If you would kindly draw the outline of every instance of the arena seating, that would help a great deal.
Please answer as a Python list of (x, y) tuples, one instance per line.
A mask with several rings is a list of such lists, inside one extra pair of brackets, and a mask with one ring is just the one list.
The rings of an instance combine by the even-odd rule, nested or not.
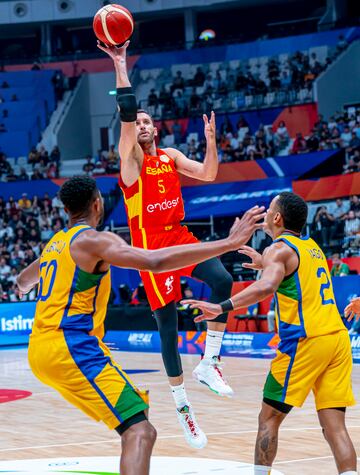
[[(50, 70), (44, 71), (33, 71), (0, 73), (0, 123), (4, 125), (5, 131), (0, 132), (0, 150), (10, 157), (17, 157), (27, 155), (31, 147), (35, 146), (39, 141), (42, 131), (46, 126), (50, 116), (56, 107), (54, 89), (52, 82), (54, 71)], [(4, 87), (5, 82), (9, 87)]]

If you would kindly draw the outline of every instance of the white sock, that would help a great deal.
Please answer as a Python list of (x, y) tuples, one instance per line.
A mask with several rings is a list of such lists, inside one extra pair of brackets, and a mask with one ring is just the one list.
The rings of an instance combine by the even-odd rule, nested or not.
[(358, 472), (356, 471), (345, 471), (347, 472), (343, 472), (339, 475), (357, 475)]
[(186, 405), (189, 405), (189, 401), (188, 401), (184, 385), (184, 383), (180, 384), (182, 385), (174, 386), (170, 386), (174, 399), (176, 406), (176, 408), (180, 409)]
[(219, 356), (221, 348), (224, 332), (222, 331), (216, 331), (210, 330), (208, 329), (207, 331), (205, 351), (204, 355), (204, 359), (210, 359), (215, 356)]
[(267, 466), (258, 465), (254, 465), (254, 475), (270, 475), (271, 473), (271, 467)]

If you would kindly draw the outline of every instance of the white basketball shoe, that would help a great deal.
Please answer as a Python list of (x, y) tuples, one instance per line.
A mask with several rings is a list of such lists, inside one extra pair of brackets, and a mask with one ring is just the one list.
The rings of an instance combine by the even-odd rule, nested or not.
[(212, 391), (221, 396), (225, 396), (230, 398), (234, 396), (234, 392), (226, 381), (223, 376), (221, 366), (220, 357), (215, 356), (211, 358), (203, 358), (194, 370), (193, 375), (194, 379), (200, 383), (206, 385)]
[(182, 409), (177, 409), (177, 415), (180, 423), (183, 428), (184, 432), (185, 438), (189, 445), (193, 448), (200, 449), (204, 448), (207, 444), (207, 438), (204, 432), (200, 428), (196, 420), (194, 413), (189, 405), (185, 405)]

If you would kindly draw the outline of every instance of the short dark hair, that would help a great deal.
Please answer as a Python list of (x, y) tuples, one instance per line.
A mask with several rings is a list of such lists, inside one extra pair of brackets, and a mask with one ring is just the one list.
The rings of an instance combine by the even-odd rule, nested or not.
[(308, 211), (308, 207), (305, 201), (298, 195), (294, 193), (290, 192), (283, 192), (278, 195), (278, 200), (277, 202), (279, 209), (284, 221), (284, 227), (289, 230), (300, 234), (306, 222)]
[(154, 122), (154, 120), (152, 116), (147, 110), (143, 109), (141, 109), (141, 108), (137, 110), (137, 114), (139, 113), (143, 113), (149, 116), (152, 122)]
[(86, 176), (75, 176), (65, 182), (60, 189), (59, 196), (66, 209), (72, 214), (85, 214), (100, 192), (97, 187), (96, 182), (93, 178)]

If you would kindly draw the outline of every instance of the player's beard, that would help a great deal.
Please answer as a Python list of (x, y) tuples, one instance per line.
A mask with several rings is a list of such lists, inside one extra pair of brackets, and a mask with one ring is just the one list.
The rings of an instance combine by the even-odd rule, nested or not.
[(154, 139), (154, 131), (148, 133), (150, 134), (142, 137), (141, 134), (138, 134), (138, 142), (140, 146), (149, 145), (150, 145), (153, 143)]

